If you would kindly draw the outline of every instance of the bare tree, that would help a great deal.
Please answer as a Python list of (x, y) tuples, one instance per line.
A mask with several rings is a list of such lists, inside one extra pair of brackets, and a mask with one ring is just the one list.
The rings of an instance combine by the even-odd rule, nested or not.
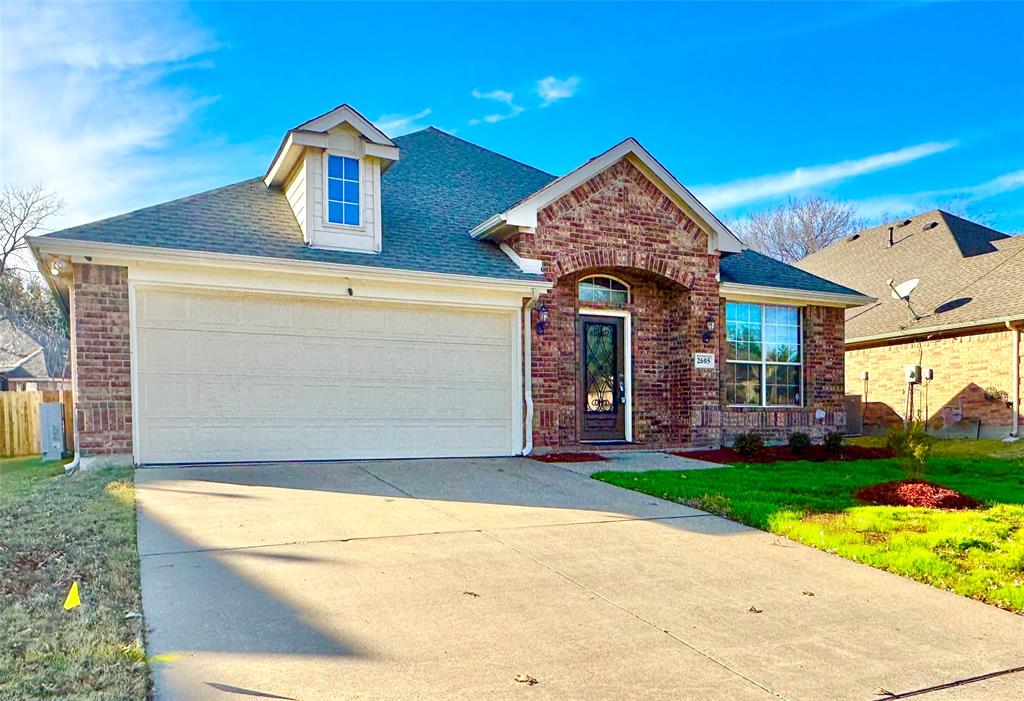
[(795, 262), (820, 249), (865, 227), (865, 221), (857, 216), (857, 211), (852, 205), (818, 196), (812, 196), (802, 199), (789, 199), (787, 203), (766, 211), (754, 214), (736, 225), (738, 236), (748, 245), (755, 250), (787, 263)]
[(0, 276), (4, 273), (12, 263), (12, 256), (28, 247), (27, 237), (45, 231), (44, 225), (46, 220), (58, 213), (63, 206), (63, 201), (55, 194), (44, 189), (41, 184), (26, 188), (21, 188), (6, 184), (0, 191)]

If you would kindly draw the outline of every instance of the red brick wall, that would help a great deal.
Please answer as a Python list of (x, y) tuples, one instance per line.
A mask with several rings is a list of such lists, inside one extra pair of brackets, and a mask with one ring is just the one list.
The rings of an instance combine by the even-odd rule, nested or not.
[(632, 163), (622, 160), (540, 212), (536, 233), (519, 236), (510, 243), (521, 256), (543, 260), (545, 275), (557, 285), (538, 302), (547, 306), (549, 317), (546, 334), (533, 336), (534, 443), (539, 447), (574, 445), (579, 442), (577, 407), (578, 340), (577, 335), (577, 281), (585, 275), (606, 272), (631, 285), (633, 381), (633, 440), (642, 446), (679, 445), (717, 440), (717, 427), (704, 426), (701, 409), (719, 406), (718, 370), (697, 370), (692, 367), (693, 352), (718, 352), (717, 337), (705, 344), (700, 338), (709, 315), (717, 319), (719, 298), (717, 281), (718, 255), (707, 253), (708, 235)]
[[(982, 429), (991, 428), (997, 433), (1012, 424), (1013, 409), (1000, 399), (989, 399), (984, 395), (989, 388), (1012, 395), (1012, 337), (1009, 329), (953, 337), (849, 350), (846, 354), (846, 392), (861, 395), (864, 402), (864, 420), (866, 429), (878, 429), (902, 420), (906, 414), (907, 392), (904, 371), (907, 365), (920, 365), (934, 369), (934, 380), (914, 388), (915, 414), (920, 410), (931, 421), (941, 426), (943, 409), (961, 408), (970, 428), (974, 429), (976, 419), (981, 418)], [(866, 384), (861, 378), (866, 370), (870, 376)]]
[(73, 350), (73, 381), (80, 449), (84, 457), (125, 454), (132, 453), (130, 343), (128, 285), (127, 269), (122, 267), (83, 264), (74, 266), (74, 280), (71, 301), (71, 342)]

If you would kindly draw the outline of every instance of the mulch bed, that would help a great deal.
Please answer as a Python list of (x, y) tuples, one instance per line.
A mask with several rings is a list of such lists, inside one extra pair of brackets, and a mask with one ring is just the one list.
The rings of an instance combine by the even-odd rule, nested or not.
[(743, 456), (733, 449), (726, 447), (712, 450), (682, 451), (673, 454), (683, 457), (725, 464), (744, 463), (771, 463), (783, 461), (795, 461), (802, 460), (815, 462), (856, 460), (865, 459), (883, 459), (893, 457), (893, 453), (889, 448), (881, 447), (843, 446), (841, 453), (828, 452), (822, 445), (812, 445), (799, 455), (793, 455), (787, 445), (781, 446), (766, 446), (753, 456)]
[(564, 463), (587, 462), (595, 462), (606, 461), (607, 458), (597, 453), (589, 452), (563, 452), (559, 453), (552, 453), (541, 455), (530, 455), (531, 459), (541, 462), (548, 463)]
[(924, 481), (914, 480), (902, 480), (870, 485), (854, 492), (854, 497), (864, 505), (909, 506), (958, 510), (976, 508), (981, 504), (973, 498), (953, 490)]

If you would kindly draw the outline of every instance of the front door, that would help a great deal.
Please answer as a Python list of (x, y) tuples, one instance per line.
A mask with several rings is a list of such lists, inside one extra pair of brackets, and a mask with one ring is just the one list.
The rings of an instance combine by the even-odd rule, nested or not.
[(625, 432), (627, 404), (624, 359), (623, 317), (580, 316), (579, 397), (582, 418), (581, 441), (625, 441)]

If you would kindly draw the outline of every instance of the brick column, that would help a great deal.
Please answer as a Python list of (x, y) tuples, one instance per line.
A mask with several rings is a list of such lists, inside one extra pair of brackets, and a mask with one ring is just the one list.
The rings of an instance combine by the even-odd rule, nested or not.
[(77, 263), (74, 267), (74, 279), (70, 310), (73, 390), (78, 431), (78, 443), (84, 467), (131, 463), (132, 448), (132, 417), (128, 268)]

